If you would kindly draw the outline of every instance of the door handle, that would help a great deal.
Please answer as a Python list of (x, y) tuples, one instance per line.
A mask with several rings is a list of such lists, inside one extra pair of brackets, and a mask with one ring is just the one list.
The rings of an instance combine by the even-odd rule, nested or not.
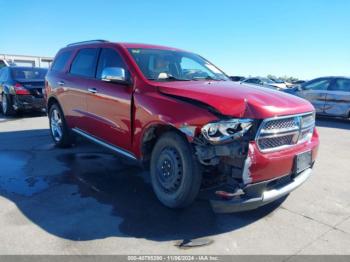
[(56, 83), (60, 86), (64, 86), (65, 82), (63, 81), (59, 81)]
[(96, 88), (89, 88), (88, 90), (89, 92), (94, 94), (98, 92), (97, 91)]

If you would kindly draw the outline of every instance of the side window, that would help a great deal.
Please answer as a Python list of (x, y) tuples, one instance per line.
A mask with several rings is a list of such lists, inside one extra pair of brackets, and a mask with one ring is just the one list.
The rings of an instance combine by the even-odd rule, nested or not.
[(342, 79), (344, 78), (340, 79), (337, 79), (334, 84), (330, 89), (330, 90), (337, 91), (341, 91), (350, 92), (350, 79), (344, 79), (346, 78)]
[(3, 82), (4, 80), (4, 76), (3, 78), (4, 74), (4, 69), (0, 69), (0, 82)]
[(327, 90), (327, 89), (329, 85), (329, 81), (328, 79), (324, 79), (322, 80), (318, 80), (310, 83), (303, 86), (304, 89), (309, 90)]
[(2, 60), (0, 60), (0, 68), (6, 67), (6, 65), (4, 61)]
[(76, 56), (73, 61), (71, 66), (70, 73), (74, 75), (82, 76), (92, 78), (96, 77), (95, 76), (95, 72), (98, 49), (94, 48), (87, 48), (85, 49), (81, 49)]
[(62, 72), (66, 64), (72, 53), (72, 51), (66, 51), (61, 53), (56, 57), (54, 62), (53, 63), (51, 70), (53, 71)]
[(105, 48), (101, 51), (97, 69), (96, 77), (97, 79), (101, 79), (103, 70), (108, 67), (117, 67), (124, 68), (126, 71), (126, 67), (122, 58), (117, 51), (114, 50), (109, 48)]

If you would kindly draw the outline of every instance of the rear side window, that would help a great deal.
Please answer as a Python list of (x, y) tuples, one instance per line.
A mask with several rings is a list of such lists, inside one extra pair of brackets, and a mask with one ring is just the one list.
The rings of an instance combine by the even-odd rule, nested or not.
[(96, 63), (98, 53), (98, 49), (94, 48), (87, 48), (85, 49), (81, 49), (76, 56), (73, 61), (71, 66), (70, 73), (74, 75), (82, 76), (86, 77), (93, 78), (95, 77)]
[(67, 52), (63, 52), (58, 55), (53, 63), (51, 70), (53, 71), (62, 72), (66, 64), (72, 53), (72, 51), (65, 51)]
[(108, 48), (104, 48), (101, 52), (98, 64), (96, 78), (101, 79), (102, 73), (105, 68), (110, 67), (118, 67), (122, 68), (126, 70), (126, 67), (121, 56), (115, 50)]

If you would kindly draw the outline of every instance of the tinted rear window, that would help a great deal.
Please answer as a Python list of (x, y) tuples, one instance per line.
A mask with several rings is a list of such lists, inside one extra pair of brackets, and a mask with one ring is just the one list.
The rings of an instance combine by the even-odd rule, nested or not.
[(94, 48), (88, 48), (80, 50), (74, 59), (71, 66), (70, 73), (76, 75), (87, 77), (91, 77), (91, 78), (95, 77), (96, 65), (97, 59), (98, 49)]
[(47, 73), (47, 69), (37, 68), (12, 68), (11, 70), (12, 78), (16, 80), (40, 80), (44, 81), (46, 73)]
[(53, 63), (51, 70), (56, 71), (62, 72), (66, 64), (72, 53), (72, 51), (65, 51), (67, 52), (63, 52), (58, 55)]

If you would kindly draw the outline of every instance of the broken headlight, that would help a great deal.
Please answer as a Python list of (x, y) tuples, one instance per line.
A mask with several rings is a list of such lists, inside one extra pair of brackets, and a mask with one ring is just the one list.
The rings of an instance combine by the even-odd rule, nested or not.
[(204, 137), (211, 143), (222, 143), (229, 142), (238, 138), (241, 138), (251, 127), (253, 123), (253, 119), (231, 119), (229, 120), (224, 120), (216, 122), (209, 123), (202, 127), (201, 131)]

